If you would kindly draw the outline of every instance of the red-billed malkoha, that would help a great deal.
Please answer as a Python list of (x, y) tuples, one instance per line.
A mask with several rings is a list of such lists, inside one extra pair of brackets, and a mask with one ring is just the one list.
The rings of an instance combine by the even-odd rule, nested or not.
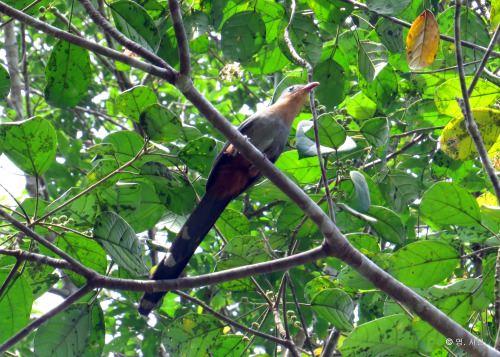
[[(250, 187), (261, 177), (261, 173), (230, 143), (226, 143), (221, 152), (216, 159), (208, 178), (205, 194), (181, 229), (165, 257), (157, 267), (151, 278), (155, 280), (174, 279), (179, 277), (197, 248), (231, 200), (238, 196)], [(286, 144), (293, 121), (307, 101), (309, 92), (320, 83), (313, 82), (306, 85), (294, 85), (285, 90), (274, 104), (251, 116), (242, 123), (238, 129), (258, 149), (273, 163), (278, 159)], [(148, 315), (166, 293), (162, 292), (144, 294), (138, 306), (138, 312), (142, 315)]]

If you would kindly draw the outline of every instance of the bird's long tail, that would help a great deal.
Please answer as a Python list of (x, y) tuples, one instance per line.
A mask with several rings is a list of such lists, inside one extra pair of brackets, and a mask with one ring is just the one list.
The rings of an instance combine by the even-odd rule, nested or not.
[[(187, 220), (172, 244), (170, 250), (152, 275), (151, 279), (155, 280), (174, 279), (178, 278), (188, 263), (197, 248), (231, 200), (232, 197), (222, 199), (218, 199), (207, 193), (198, 204)], [(147, 316), (156, 306), (166, 293), (165, 292), (145, 293), (139, 302), (138, 311), (141, 315)]]

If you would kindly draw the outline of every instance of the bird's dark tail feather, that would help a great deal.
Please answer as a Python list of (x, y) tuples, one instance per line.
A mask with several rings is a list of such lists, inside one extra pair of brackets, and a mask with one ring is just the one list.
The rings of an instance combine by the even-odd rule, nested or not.
[[(224, 199), (216, 199), (210, 195), (205, 195), (196, 207), (187, 220), (172, 244), (168, 254), (158, 266), (150, 279), (156, 280), (175, 279), (179, 277), (197, 248), (231, 200), (231, 197)], [(164, 292), (156, 292), (154, 293), (145, 293), (139, 302), (138, 309), (139, 314), (146, 316), (153, 310), (166, 293)]]

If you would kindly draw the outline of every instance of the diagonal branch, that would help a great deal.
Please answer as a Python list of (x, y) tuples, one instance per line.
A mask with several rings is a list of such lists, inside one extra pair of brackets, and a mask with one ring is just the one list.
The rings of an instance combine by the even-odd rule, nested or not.
[(0, 12), (36, 29), (54, 37), (110, 58), (116, 60), (145, 72), (166, 80), (169, 84), (174, 84), (178, 72), (174, 69), (170, 68), (164, 68), (154, 65), (145, 62), (125, 55), (119, 52), (61, 30), (36, 19), (0, 1)]
[(190, 50), (186, 34), (178, 1), (176, 0), (168, 0), (168, 2), (172, 18), (174, 31), (176, 36), (179, 56), (180, 64), (180, 74), (189, 78), (191, 77), (191, 65)]

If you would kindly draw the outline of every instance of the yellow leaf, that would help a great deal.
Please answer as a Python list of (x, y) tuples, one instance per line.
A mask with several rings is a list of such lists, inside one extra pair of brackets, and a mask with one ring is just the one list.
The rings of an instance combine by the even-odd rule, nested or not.
[[(440, 141), (442, 150), (449, 156), (454, 159), (464, 161), (473, 159), (478, 156), (475, 145), (466, 127), (464, 116), (460, 114), (450, 121), (443, 130)], [(497, 140), (500, 134), (500, 111), (487, 108), (476, 108), (472, 110), (473, 117), (477, 124), (484, 144), (487, 150), (490, 150)]]
[(412, 69), (422, 69), (427, 67), (434, 62), (439, 46), (439, 30), (437, 22), (433, 14), (430, 10), (425, 10), (413, 23), (411, 27), (406, 40), (407, 50), (407, 56), (408, 66)]
[(498, 202), (496, 196), (489, 192), (486, 192), (475, 199), (480, 207), (484, 205), (494, 206), (498, 206)]

